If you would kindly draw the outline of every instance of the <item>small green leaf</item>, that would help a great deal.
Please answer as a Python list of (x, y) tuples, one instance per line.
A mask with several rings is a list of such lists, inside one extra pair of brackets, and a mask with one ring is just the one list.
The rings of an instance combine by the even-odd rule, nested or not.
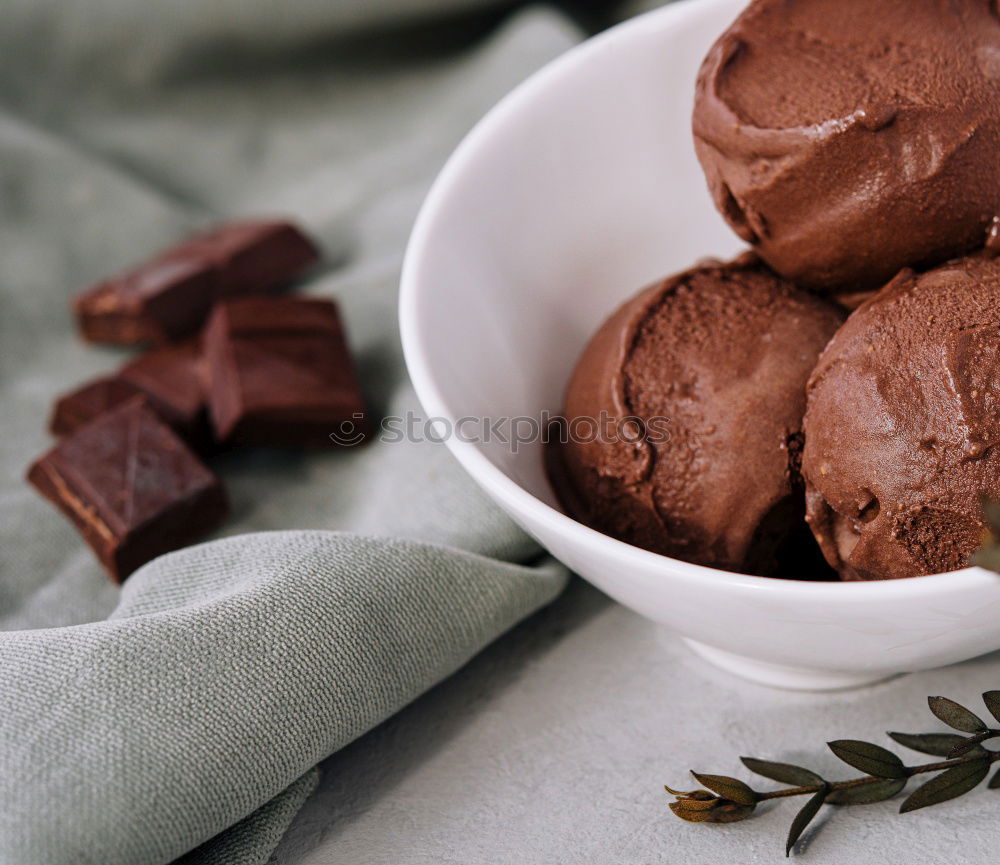
[(836, 756), (853, 767), (875, 777), (888, 778), (906, 777), (906, 769), (899, 757), (878, 745), (856, 740), (836, 740), (827, 744)]
[(669, 803), (670, 810), (678, 817), (689, 822), (709, 822), (710, 818), (709, 814), (710, 808), (703, 809), (699, 808), (689, 800), (683, 799)]
[(981, 782), (988, 772), (990, 763), (986, 757), (972, 762), (956, 765), (936, 776), (913, 792), (900, 806), (900, 814), (943, 802), (957, 797), (971, 790)]
[(745, 805), (730, 801), (721, 803), (710, 812), (710, 822), (721, 823), (728, 823), (741, 821), (752, 815), (755, 809), (755, 805)]
[(683, 797), (676, 803), (678, 807), (686, 811), (709, 811), (716, 807), (722, 800), (709, 793), (707, 798), (699, 796)]
[(705, 790), (683, 791), (674, 790), (664, 783), (664, 788), (666, 792), (679, 798), (688, 798), (706, 800), (716, 799), (717, 797)]
[(851, 805), (876, 803), (893, 797), (906, 785), (908, 778), (883, 779), (855, 787), (832, 791), (826, 798), (827, 803), (837, 805)]
[(986, 691), (982, 696), (984, 701), (988, 709), (995, 719), (1000, 721), (1000, 691), (996, 690)]
[(798, 813), (792, 822), (786, 844), (786, 858), (789, 854), (803, 832), (819, 811), (824, 802), (828, 789), (825, 784), (824, 787), (809, 799)]
[(968, 733), (978, 733), (987, 729), (986, 723), (969, 710), (954, 701), (944, 697), (928, 697), (928, 705), (933, 714), (946, 724), (957, 730)]
[(978, 747), (980, 751), (985, 750), (981, 748), (980, 743), (990, 736), (989, 731), (968, 737), (961, 742), (956, 744), (947, 755), (949, 759), (955, 759), (971, 752)]
[(810, 786), (824, 783), (824, 779), (817, 774), (805, 768), (790, 764), (756, 759), (749, 757), (740, 757), (743, 764), (751, 771), (762, 776), (778, 782), (795, 786)]
[(989, 781), (988, 786), (989, 789), (995, 789), (1000, 788), (1000, 770), (998, 770)]
[(733, 777), (701, 774), (692, 771), (691, 774), (702, 784), (710, 790), (728, 800), (744, 805), (755, 805), (757, 801), (756, 793), (746, 784)]
[[(888, 735), (895, 741), (903, 746), (919, 752), (936, 756), (947, 757), (956, 746), (968, 741), (966, 737), (950, 733), (912, 734), (897, 732), (889, 732)], [(986, 753), (985, 749), (977, 745), (970, 749), (969, 753)]]
[[(709, 794), (709, 798), (695, 797), (681, 798), (674, 802), (669, 803), (669, 808), (676, 816), (689, 822), (708, 822), (723, 823), (736, 822), (750, 816), (754, 810), (754, 805), (743, 805), (731, 801), (719, 799)], [(706, 791), (695, 791), (701, 793)]]

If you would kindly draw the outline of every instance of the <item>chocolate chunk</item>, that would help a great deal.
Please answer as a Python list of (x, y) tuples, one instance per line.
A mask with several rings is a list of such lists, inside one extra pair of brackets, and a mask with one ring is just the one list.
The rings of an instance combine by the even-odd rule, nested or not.
[(69, 434), (115, 407), (144, 393), (130, 382), (112, 376), (96, 379), (61, 397), (55, 404), (49, 423), (49, 429), (54, 435), (61, 436)]
[(318, 249), (292, 224), (281, 221), (246, 221), (227, 224), (194, 237), (160, 254), (144, 264), (95, 285), (75, 298), (74, 309), (83, 335), (88, 341), (117, 344), (154, 344), (179, 340), (197, 331), (217, 299), (270, 292), (298, 276), (318, 259)]
[(209, 395), (210, 416), (219, 440), (260, 445), (323, 446), (360, 443), (368, 431), (364, 404), (336, 305), (328, 300), (285, 298), (248, 298), (221, 303), (213, 313), (202, 340)]
[(219, 262), (219, 289), (221, 299), (269, 293), (287, 283), (317, 262), (320, 254), (314, 244), (292, 223), (280, 221), (248, 221), (227, 224), (196, 238), (196, 242)]
[(162, 419), (184, 436), (199, 452), (209, 447), (212, 437), (208, 421), (206, 395), (200, 347), (197, 341), (192, 340), (175, 345), (166, 346), (149, 351), (123, 366), (117, 375), (120, 379), (142, 390)]
[(90, 342), (127, 345), (161, 343), (180, 338), (195, 331), (209, 310), (217, 292), (217, 276), (213, 262), (204, 259), (200, 252), (185, 246), (163, 254), (145, 265), (96, 285), (77, 296), (73, 308), (83, 337)]
[(69, 433), (114, 407), (138, 395), (144, 395), (162, 420), (183, 436), (190, 445), (200, 452), (209, 449), (212, 439), (207, 417), (206, 397), (200, 369), (200, 349), (195, 341), (151, 350), (125, 365), (117, 375), (99, 378), (60, 398), (56, 404), (50, 422), (51, 433), (62, 436)]
[(190, 543), (222, 522), (229, 508), (219, 479), (195, 457), (181, 439), (160, 419), (141, 396), (114, 408), (67, 436), (31, 466), (27, 479), (71, 519), (111, 576), (119, 582), (150, 559)]

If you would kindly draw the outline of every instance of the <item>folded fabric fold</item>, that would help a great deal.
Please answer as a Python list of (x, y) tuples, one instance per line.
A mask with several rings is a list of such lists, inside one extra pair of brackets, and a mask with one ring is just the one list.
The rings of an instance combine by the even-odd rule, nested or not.
[(318, 767), (312, 769), (277, 796), (259, 809), (213, 838), (176, 860), (174, 865), (265, 865), (272, 859), (272, 854), (301, 807), (319, 783), (320, 771)]
[[(330, 532), (305, 531), (249, 534), (200, 545), (158, 559), (136, 572), (125, 585), (119, 606), (107, 620), (78, 626), (0, 633), (0, 862), (21, 865), (157, 865), (169, 862), (237, 823), (283, 793), (299, 801), (308, 793), (308, 780), (293, 788), (322, 758), (342, 747), (462, 665), (484, 645), (557, 595), (567, 578), (564, 569), (549, 558), (527, 567), (435, 545)], [(249, 822), (242, 838), (219, 839), (218, 849), (262, 835)], [(282, 824), (280, 803), (260, 816), (270, 826)], [(206, 848), (192, 862), (227, 861)]]

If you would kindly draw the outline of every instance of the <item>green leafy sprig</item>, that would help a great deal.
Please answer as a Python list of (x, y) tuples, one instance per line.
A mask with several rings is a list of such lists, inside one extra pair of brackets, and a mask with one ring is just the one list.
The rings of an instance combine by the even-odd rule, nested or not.
[[(798, 796), (809, 796), (793, 820), (786, 842), (786, 857), (823, 805), (863, 805), (890, 799), (901, 791), (912, 776), (938, 772), (915, 790), (900, 804), (900, 814), (944, 802), (969, 792), (985, 779), (992, 764), (1000, 760), (1000, 752), (983, 747), (985, 742), (1000, 737), (1000, 729), (993, 728), (966, 707), (944, 697), (928, 697), (930, 712), (958, 733), (911, 734), (895, 732), (887, 733), (896, 743), (918, 752), (946, 759), (908, 766), (894, 753), (876, 744), (854, 740), (837, 740), (826, 744), (841, 761), (866, 774), (849, 780), (830, 781), (802, 766), (745, 757), (740, 758), (749, 771), (788, 786), (772, 791), (758, 791), (736, 778), (692, 772), (693, 777), (705, 788), (684, 792), (664, 787), (676, 799), (668, 805), (675, 815), (690, 822), (733, 823), (750, 817), (760, 802)], [(983, 699), (993, 718), (1000, 723), (1000, 690), (984, 692)], [(989, 779), (989, 788), (1000, 788), (1000, 769)]]

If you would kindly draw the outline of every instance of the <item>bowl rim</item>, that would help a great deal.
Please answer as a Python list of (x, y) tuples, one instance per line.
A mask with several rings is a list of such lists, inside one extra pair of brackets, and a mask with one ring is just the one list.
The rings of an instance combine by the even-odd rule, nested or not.
[[(419, 211), (405, 251), (401, 274), (398, 313), (404, 360), (420, 404), (429, 416), (454, 420), (458, 415), (449, 408), (431, 368), (419, 325), (421, 288), (425, 281), (425, 252), (433, 240), (441, 211), (466, 174), (472, 170), (481, 147), (520, 107), (574, 72), (577, 67), (600, 55), (607, 44), (627, 39), (647, 30), (662, 31), (732, 0), (682, 0), (637, 16), (578, 44), (534, 72), (496, 103), (461, 140), (435, 179)], [(975, 565), (956, 571), (918, 577), (873, 581), (814, 581), (746, 575), (679, 560), (633, 546), (584, 525), (536, 497), (505, 474), (474, 443), (450, 438), (444, 442), (463, 468), (491, 495), (515, 514), (526, 514), (550, 531), (582, 546), (602, 546), (623, 564), (647, 573), (664, 568), (664, 562), (670, 562), (669, 577), (746, 592), (777, 592), (815, 602), (853, 598), (869, 600), (911, 600), (918, 595), (932, 600), (974, 591), (1000, 580), (1000, 576)]]

